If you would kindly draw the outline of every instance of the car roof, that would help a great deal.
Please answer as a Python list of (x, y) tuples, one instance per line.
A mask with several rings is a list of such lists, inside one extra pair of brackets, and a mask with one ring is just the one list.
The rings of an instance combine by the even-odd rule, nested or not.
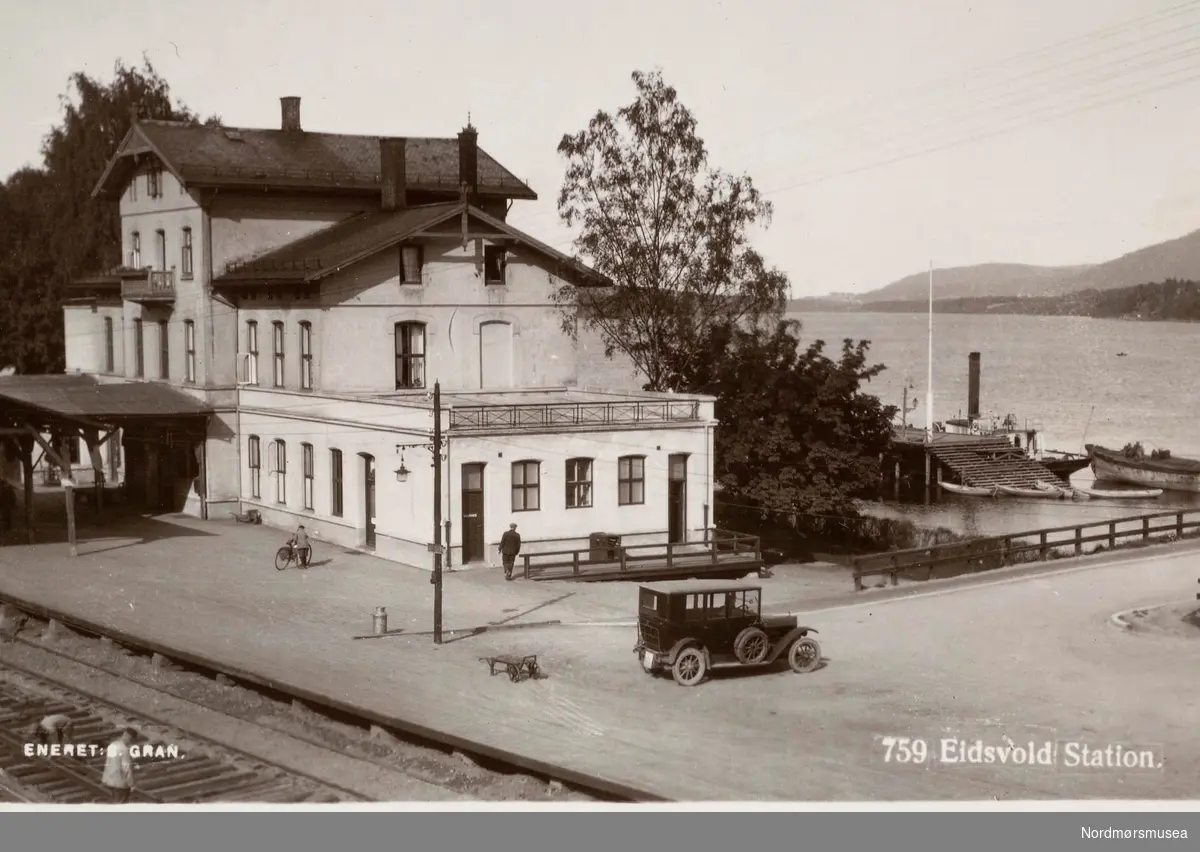
[(723, 592), (754, 590), (761, 590), (761, 585), (742, 581), (724, 580), (687, 579), (689, 580), (665, 581), (641, 584), (641, 588), (660, 594), (681, 594)]

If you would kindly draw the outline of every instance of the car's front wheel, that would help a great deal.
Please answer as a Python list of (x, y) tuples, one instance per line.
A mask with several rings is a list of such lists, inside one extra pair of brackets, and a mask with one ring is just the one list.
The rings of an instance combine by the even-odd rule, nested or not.
[(788, 651), (788, 661), (792, 670), (797, 673), (805, 673), (813, 671), (820, 664), (821, 652), (819, 644), (815, 639), (804, 637), (793, 642)]
[(672, 667), (672, 672), (675, 682), (683, 686), (695, 686), (703, 680), (707, 668), (703, 652), (700, 648), (690, 647), (680, 652)]

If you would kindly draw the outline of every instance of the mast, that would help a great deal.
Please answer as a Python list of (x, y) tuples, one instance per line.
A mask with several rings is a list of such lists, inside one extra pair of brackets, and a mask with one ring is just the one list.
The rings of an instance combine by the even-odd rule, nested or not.
[(931, 259), (929, 266), (928, 326), (927, 380), (926, 401), (926, 441), (932, 441), (933, 425), (933, 391), (932, 387), (933, 369), (933, 263)]

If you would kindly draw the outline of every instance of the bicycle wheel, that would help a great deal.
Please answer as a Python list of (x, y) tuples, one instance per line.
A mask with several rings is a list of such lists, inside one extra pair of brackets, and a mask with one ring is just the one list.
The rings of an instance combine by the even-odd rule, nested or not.
[(291, 549), (287, 547), (281, 547), (277, 552), (275, 556), (275, 566), (277, 570), (281, 571), (286, 568), (293, 558)]

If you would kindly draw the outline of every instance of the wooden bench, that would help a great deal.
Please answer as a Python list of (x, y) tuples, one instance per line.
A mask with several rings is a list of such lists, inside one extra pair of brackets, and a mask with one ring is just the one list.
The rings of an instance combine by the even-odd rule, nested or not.
[(507, 654), (487, 657), (479, 657), (480, 661), (488, 663), (491, 676), (495, 675), (500, 666), (506, 671), (512, 682), (518, 682), (526, 679), (539, 677), (539, 668), (536, 655), (513, 656)]

